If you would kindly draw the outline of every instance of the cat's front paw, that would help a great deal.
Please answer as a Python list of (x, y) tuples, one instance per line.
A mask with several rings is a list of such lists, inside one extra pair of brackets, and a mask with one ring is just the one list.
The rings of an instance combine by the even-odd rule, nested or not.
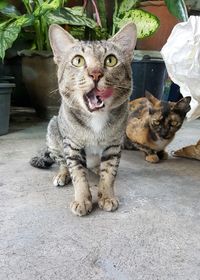
[(53, 185), (57, 187), (62, 187), (68, 184), (71, 180), (70, 176), (62, 173), (58, 173), (55, 177), (54, 175), (53, 181)]
[(104, 210), (109, 212), (111, 211), (115, 211), (117, 209), (119, 205), (119, 201), (115, 198), (113, 198), (103, 197), (99, 199), (98, 202), (99, 207)]
[(155, 154), (151, 154), (153, 155), (148, 155), (145, 157), (146, 161), (150, 162), (151, 163), (158, 163), (159, 161), (159, 157)]
[(73, 201), (70, 205), (71, 210), (75, 215), (79, 216), (83, 216), (89, 214), (92, 210), (92, 201), (87, 199), (85, 199), (81, 201)]

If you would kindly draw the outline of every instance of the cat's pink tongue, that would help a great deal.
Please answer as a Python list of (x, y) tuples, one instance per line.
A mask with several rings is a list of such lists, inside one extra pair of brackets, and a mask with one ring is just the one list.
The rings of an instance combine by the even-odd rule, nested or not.
[(98, 90), (99, 89), (95, 90), (96, 96), (98, 96), (102, 99), (100, 100), (104, 100), (110, 97), (110, 95), (111, 97), (113, 93), (113, 89), (111, 88), (106, 88), (108, 89)]
[(104, 107), (105, 106), (104, 101), (106, 99), (113, 95), (113, 90), (111, 89), (97, 90), (99, 89), (93, 89), (93, 90), (89, 92), (86, 96), (90, 110), (92, 111), (100, 109)]

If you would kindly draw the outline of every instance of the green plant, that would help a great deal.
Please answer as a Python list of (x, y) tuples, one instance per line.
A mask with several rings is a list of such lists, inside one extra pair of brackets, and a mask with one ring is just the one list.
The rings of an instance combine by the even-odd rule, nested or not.
[[(137, 27), (137, 38), (143, 38), (151, 36), (156, 31), (159, 26), (159, 20), (156, 16), (145, 11), (140, 8), (140, 3), (147, 1), (137, 0), (114, 0), (114, 12), (112, 16), (112, 26), (110, 29), (107, 25), (105, 14), (106, 14), (105, 4), (105, 0), (98, 0), (97, 5), (98, 9), (94, 9), (96, 14), (99, 12), (98, 19), (99, 19), (97, 23), (102, 27), (105, 34), (107, 31), (107, 36), (113, 35), (125, 24), (131, 21), (135, 23)], [(185, 21), (188, 19), (187, 10), (185, 5), (184, 0), (165, 0), (166, 5), (171, 13), (181, 21)], [(85, 0), (85, 4), (89, 1)], [(95, 0), (90, 0), (93, 2)]]
[(96, 28), (97, 25), (95, 21), (87, 16), (87, 15), (78, 8), (68, 8), (64, 6), (66, 1), (62, 0), (22, 0), (24, 7), (25, 12), (22, 15), (14, 6), (9, 4), (8, 1), (1, 1), (0, 6), (0, 58), (4, 59), (5, 51), (12, 46), (13, 42), (17, 39), (19, 35), (31, 36), (33, 41), (32, 48), (40, 51), (45, 50), (50, 50), (50, 47), (48, 37), (48, 31), (49, 25), (54, 23), (61, 24), (67, 24), (72, 26), (87, 27), (92, 29)]
[[(137, 27), (137, 38), (143, 38), (152, 35), (156, 31), (159, 26), (159, 19), (154, 15), (142, 10), (137, 7), (140, 1), (136, 0), (114, 0), (114, 8), (113, 6), (114, 11), (112, 17), (112, 26), (108, 26), (107, 20), (105, 16), (106, 12), (105, 4), (106, 0), (99, 0), (95, 2), (94, 0), (85, 0), (85, 5), (87, 10), (87, 5), (90, 1), (93, 3), (94, 11), (96, 15), (97, 23), (101, 28), (100, 30), (96, 30), (90, 33), (94, 36), (91, 36), (93, 40), (97, 35), (104, 38), (106, 37), (113, 36), (122, 26), (131, 21), (135, 23)], [(101, 31), (104, 31), (103, 36), (101, 36)]]
[[(48, 29), (50, 24), (55, 23), (63, 25), (67, 24), (69, 27), (69, 31), (75, 37), (83, 39), (105, 39), (113, 35), (125, 24), (131, 21), (135, 23), (137, 27), (137, 38), (144, 38), (150, 36), (156, 31), (159, 26), (159, 19), (154, 15), (140, 9), (140, 2), (144, 2), (141, 0), (114, 0), (114, 11), (112, 17), (112, 25), (108, 26), (106, 15), (105, 0), (84, 0), (83, 6), (70, 8), (65, 7), (66, 0), (22, 0), (25, 11), (22, 15), (13, 5), (8, 4), (8, 1), (2, 0), (0, 4), (0, 58), (4, 58), (6, 50), (11, 47), (14, 41), (20, 36), (31, 37), (33, 43), (30, 49), (35, 49), (39, 51), (46, 50), (50, 50), (50, 47), (48, 37)], [(183, 0), (164, 0), (170, 12), (181, 20), (187, 20), (187, 11)], [(92, 19), (94, 11), (95, 19)], [(91, 12), (91, 6), (93, 11), (91, 14)]]
[(144, 38), (150, 36), (156, 31), (159, 26), (159, 19), (155, 16), (154, 15), (140, 9), (139, 8), (139, 2), (141, 1), (135, 0), (123, 0), (121, 1), (115, 0), (115, 5), (114, 9), (113, 20), (112, 35), (114, 35), (116, 31), (120, 28), (125, 24), (131, 21), (132, 21), (136, 24), (137, 28), (137, 37), (140, 38)]

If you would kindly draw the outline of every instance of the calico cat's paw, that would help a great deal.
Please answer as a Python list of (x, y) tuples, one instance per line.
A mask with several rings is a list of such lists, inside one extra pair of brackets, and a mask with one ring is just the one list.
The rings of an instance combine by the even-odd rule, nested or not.
[(99, 199), (98, 202), (99, 207), (104, 210), (110, 212), (110, 211), (114, 211), (118, 208), (119, 204), (119, 202), (116, 198), (112, 197), (114, 198), (107, 198), (103, 197)]
[(145, 157), (146, 161), (150, 162), (151, 163), (155, 163), (159, 162), (159, 157), (155, 154), (150, 154), (152, 155), (148, 155)]
[(68, 174), (62, 173), (58, 173), (55, 177), (54, 175), (53, 181), (53, 185), (57, 187), (62, 187), (68, 184), (71, 180), (70, 176)]
[(73, 201), (70, 205), (71, 210), (75, 215), (79, 216), (83, 216), (89, 214), (92, 210), (92, 201), (88, 199), (85, 199), (81, 201)]

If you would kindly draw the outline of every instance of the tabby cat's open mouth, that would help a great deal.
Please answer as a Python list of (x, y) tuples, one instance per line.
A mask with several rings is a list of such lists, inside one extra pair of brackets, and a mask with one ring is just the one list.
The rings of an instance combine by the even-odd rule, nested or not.
[(95, 88), (91, 90), (91, 91), (84, 95), (84, 100), (86, 104), (86, 105), (91, 112), (96, 111), (101, 109), (105, 106), (104, 101), (106, 99), (112, 95), (112, 90), (110, 89), (101, 90), (101, 91)]

